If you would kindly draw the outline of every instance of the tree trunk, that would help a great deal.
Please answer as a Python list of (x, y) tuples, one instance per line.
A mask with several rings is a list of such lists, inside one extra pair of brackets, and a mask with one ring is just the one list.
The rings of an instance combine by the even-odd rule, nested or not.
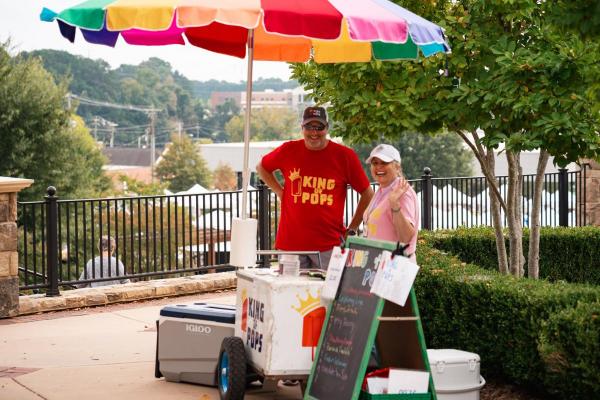
[[(499, 272), (503, 274), (508, 274), (508, 268), (506, 246), (503, 230), (503, 221), (501, 215), (501, 211), (500, 202), (497, 193), (500, 193), (499, 190), (490, 190), (488, 194), (490, 201), (490, 205), (491, 209), (493, 226), (496, 240), (496, 244), (498, 264)], [(488, 150), (485, 160), (490, 173), (494, 178), (493, 185), (498, 189), (498, 184), (495, 175), (495, 155), (493, 150)]]
[(508, 151), (506, 153), (508, 164), (508, 190), (506, 215), (509, 234), (509, 268), (511, 275), (519, 277), (523, 275), (523, 265), (524, 259), (522, 245), (522, 221), (518, 219), (521, 214), (521, 201), (519, 188), (521, 184), (520, 164), (519, 159), (519, 153), (515, 153)]
[(499, 191), (497, 180), (495, 174), (495, 155), (493, 149), (487, 149), (483, 147), (478, 133), (475, 131), (469, 132), (473, 138), (472, 142), (467, 135), (467, 132), (458, 130), (458, 133), (466, 144), (470, 147), (478, 161), (490, 189), (488, 194), (490, 201), (493, 225), (496, 239), (496, 243), (499, 271), (504, 274), (508, 274), (508, 267), (505, 241), (503, 233), (503, 222), (501, 216), (501, 209), (506, 209), (506, 205)]
[(532, 208), (529, 215), (530, 227), (529, 249), (528, 256), (528, 277), (534, 279), (539, 279), (539, 250), (540, 228), (541, 196), (544, 180), (544, 174), (549, 156), (547, 151), (541, 150), (538, 162), (535, 179)]

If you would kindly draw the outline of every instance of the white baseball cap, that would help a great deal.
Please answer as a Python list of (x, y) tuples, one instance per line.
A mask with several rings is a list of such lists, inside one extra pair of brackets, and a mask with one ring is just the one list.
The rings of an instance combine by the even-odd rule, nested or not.
[(380, 144), (375, 147), (371, 152), (369, 157), (365, 161), (367, 164), (370, 163), (373, 158), (378, 158), (384, 162), (396, 161), (400, 164), (401, 160), (400, 154), (398, 150), (392, 146), (387, 144)]

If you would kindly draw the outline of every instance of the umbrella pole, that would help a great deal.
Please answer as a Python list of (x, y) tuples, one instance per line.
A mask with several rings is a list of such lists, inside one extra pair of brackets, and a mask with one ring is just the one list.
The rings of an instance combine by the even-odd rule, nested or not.
[(248, 165), (249, 163), (249, 152), (250, 130), (250, 126), (252, 95), (252, 79), (254, 36), (254, 30), (250, 29), (248, 33), (248, 42), (247, 40), (248, 56), (246, 98), (245, 123), (244, 128), (244, 152), (242, 178), (242, 220), (247, 219), (247, 199), (248, 195), (247, 190), (249, 183), (250, 173)]

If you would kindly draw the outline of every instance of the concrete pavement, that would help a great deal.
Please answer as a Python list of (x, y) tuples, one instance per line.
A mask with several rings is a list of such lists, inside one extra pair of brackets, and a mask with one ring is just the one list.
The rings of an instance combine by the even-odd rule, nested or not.
[[(21, 317), (10, 320), (0, 320), (0, 400), (80, 400), (111, 399), (144, 400), (163, 399), (194, 400), (219, 400), (217, 389), (192, 384), (167, 382), (154, 377), (154, 366), (156, 339), (155, 322), (163, 305), (146, 305), (142, 303), (125, 308), (102, 312), (86, 312), (82, 310), (61, 313), (56, 317)], [(249, 400), (271, 399), (284, 400), (301, 399), (300, 388), (279, 386), (276, 392), (264, 393), (249, 391), (245, 398)], [(229, 292), (221, 295), (214, 293), (189, 297), (184, 299), (170, 298), (170, 304), (184, 304), (199, 301), (223, 304), (235, 304), (235, 293)]]

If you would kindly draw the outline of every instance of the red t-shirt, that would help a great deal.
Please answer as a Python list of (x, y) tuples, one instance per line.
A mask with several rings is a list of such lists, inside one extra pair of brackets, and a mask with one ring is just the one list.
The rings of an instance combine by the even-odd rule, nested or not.
[(279, 169), (285, 178), (281, 209), (281, 216), (277, 233), (275, 247), (281, 250), (305, 250), (326, 251), (339, 244), (345, 232), (343, 215), (348, 184), (360, 194), (369, 187), (369, 183), (356, 154), (352, 149), (330, 141), (325, 149), (317, 151), (307, 149), (302, 139), (285, 143), (263, 157), (261, 164), (269, 173)]

